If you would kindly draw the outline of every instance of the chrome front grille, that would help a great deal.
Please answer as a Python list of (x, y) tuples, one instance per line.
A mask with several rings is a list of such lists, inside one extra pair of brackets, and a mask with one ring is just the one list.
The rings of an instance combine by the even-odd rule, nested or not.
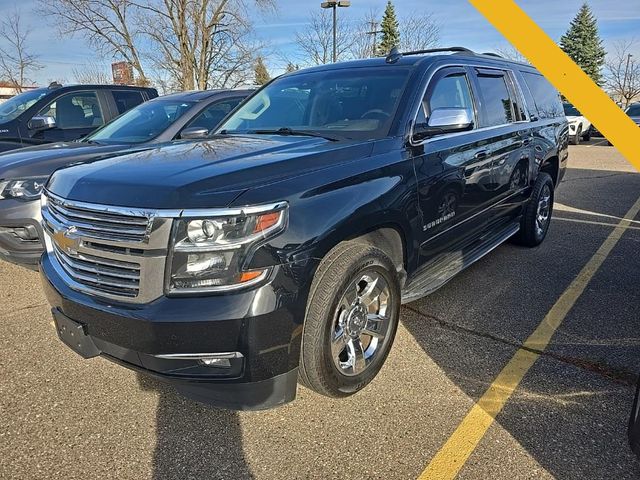
[(53, 251), (62, 268), (66, 271), (68, 275), (80, 283), (95, 290), (106, 293), (125, 297), (134, 298), (138, 296), (140, 284), (140, 265), (136, 263), (117, 261), (77, 252), (73, 254), (64, 251), (54, 242)]
[(79, 234), (96, 239), (125, 241), (130, 242), (142, 242), (146, 240), (153, 222), (148, 216), (144, 216), (139, 213), (124, 214), (120, 212), (115, 212), (113, 208), (87, 205), (81, 206), (49, 195), (48, 200), (48, 211), (55, 221), (61, 224), (74, 226)]
[(164, 270), (173, 218), (180, 216), (180, 211), (156, 211), (90, 204), (63, 199), (46, 192), (43, 197), (42, 218), (47, 254), (60, 277), (73, 289), (95, 296), (132, 303), (147, 303), (161, 296), (164, 290)]

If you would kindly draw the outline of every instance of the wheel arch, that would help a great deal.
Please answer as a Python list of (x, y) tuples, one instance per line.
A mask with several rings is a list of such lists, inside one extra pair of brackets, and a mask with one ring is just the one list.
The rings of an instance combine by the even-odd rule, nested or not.
[(559, 156), (552, 155), (543, 161), (538, 171), (548, 173), (551, 177), (555, 186), (557, 186), (559, 179), (560, 165)]

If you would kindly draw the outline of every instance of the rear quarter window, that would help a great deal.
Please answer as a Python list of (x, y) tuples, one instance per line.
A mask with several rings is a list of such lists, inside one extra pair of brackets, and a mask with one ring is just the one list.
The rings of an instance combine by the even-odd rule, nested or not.
[(528, 72), (521, 72), (523, 78), (533, 98), (539, 119), (544, 119), (561, 117), (565, 116), (560, 94), (542, 75)]

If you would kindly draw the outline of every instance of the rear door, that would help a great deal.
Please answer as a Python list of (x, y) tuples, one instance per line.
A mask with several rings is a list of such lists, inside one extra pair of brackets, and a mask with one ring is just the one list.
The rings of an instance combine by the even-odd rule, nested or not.
[(514, 81), (510, 71), (498, 68), (481, 68), (471, 67), (470, 71), (480, 104), (480, 121), (488, 159), (491, 166), (491, 182), (487, 187), (492, 193), (493, 210), (491, 220), (499, 222), (518, 213), (513, 211), (526, 199), (526, 192), (531, 176), (532, 140), (532, 132), (525, 112), (521, 93)]

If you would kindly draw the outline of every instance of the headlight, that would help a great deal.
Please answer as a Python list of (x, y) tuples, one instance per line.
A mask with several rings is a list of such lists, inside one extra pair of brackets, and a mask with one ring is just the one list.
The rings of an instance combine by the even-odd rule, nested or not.
[(181, 218), (174, 221), (171, 251), (167, 276), (167, 293), (190, 293), (226, 291), (253, 285), (266, 278), (269, 269), (245, 270), (246, 264), (256, 247), (266, 239), (276, 235), (285, 229), (287, 221), (287, 204), (283, 203), (260, 207), (250, 207), (234, 214), (206, 217), (191, 217)]
[(6, 199), (11, 198), (29, 200), (34, 200), (38, 199), (48, 178), (49, 177), (33, 177), (20, 179), (0, 181), (0, 199)]

